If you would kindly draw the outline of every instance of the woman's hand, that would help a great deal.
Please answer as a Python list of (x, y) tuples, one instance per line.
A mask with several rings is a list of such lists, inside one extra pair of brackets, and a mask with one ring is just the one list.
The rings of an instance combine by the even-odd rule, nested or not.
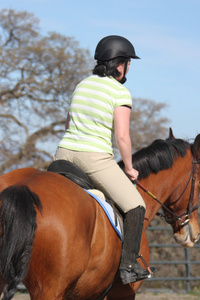
[(131, 181), (137, 180), (139, 173), (136, 169), (133, 168), (128, 170), (126, 168), (125, 171), (127, 175), (128, 175)]

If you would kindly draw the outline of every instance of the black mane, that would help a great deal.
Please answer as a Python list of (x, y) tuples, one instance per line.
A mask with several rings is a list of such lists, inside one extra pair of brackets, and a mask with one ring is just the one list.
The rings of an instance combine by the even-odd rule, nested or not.
[[(134, 168), (139, 171), (139, 175), (138, 179), (141, 179), (147, 177), (152, 173), (157, 173), (162, 170), (172, 167), (174, 160), (178, 157), (183, 157), (186, 153), (186, 149), (190, 148), (190, 144), (184, 140), (178, 139), (171, 139), (163, 140), (159, 139), (154, 141), (151, 145), (143, 148), (134, 154), (132, 155), (133, 165)], [(125, 168), (122, 160), (117, 164), (123, 169)]]

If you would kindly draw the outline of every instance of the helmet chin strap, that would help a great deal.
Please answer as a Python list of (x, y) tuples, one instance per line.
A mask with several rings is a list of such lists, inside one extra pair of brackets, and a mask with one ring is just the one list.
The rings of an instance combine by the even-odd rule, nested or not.
[(122, 84), (124, 84), (127, 80), (127, 79), (124, 75), (120, 82)]
[(124, 65), (124, 72), (123, 77), (120, 82), (122, 84), (124, 84), (127, 80), (126, 76), (125, 75), (127, 70), (128, 60), (127, 60)]

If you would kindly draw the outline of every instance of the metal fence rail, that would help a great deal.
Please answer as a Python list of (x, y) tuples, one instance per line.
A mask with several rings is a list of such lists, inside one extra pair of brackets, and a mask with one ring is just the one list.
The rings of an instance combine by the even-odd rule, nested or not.
[[(164, 261), (151, 261), (151, 265), (185, 265), (185, 276), (181, 277), (154, 277), (147, 280), (152, 282), (159, 281), (185, 281), (186, 283), (186, 292), (190, 292), (191, 290), (191, 282), (194, 281), (200, 281), (200, 277), (192, 277), (191, 274), (191, 265), (200, 265), (200, 261), (196, 260), (191, 260), (190, 258), (190, 254), (191, 250), (192, 249), (188, 248), (183, 249), (180, 245), (176, 244), (169, 244), (149, 243), (149, 245), (150, 249), (155, 248), (179, 248), (183, 250), (184, 252), (185, 259), (184, 260)], [(156, 230), (163, 231), (171, 231), (173, 230), (169, 227), (150, 227), (146, 230), (154, 231), (158, 231)], [(199, 248), (200, 250), (200, 244), (195, 244), (194, 248)]]

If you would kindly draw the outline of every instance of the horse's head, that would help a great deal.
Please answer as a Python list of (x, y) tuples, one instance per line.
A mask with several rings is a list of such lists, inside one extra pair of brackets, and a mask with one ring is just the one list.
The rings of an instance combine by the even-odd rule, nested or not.
[[(173, 212), (177, 212), (172, 214), (164, 209), (165, 216), (168, 223), (170, 223), (173, 229), (175, 241), (184, 247), (193, 247), (195, 242), (197, 242), (199, 238), (198, 208), (199, 201), (200, 185), (200, 133), (196, 138), (193, 145), (191, 147), (191, 151), (188, 151), (188, 159), (184, 158), (184, 164), (179, 169), (184, 168), (181, 179), (179, 180), (179, 184), (177, 188), (167, 201), (167, 207)], [(188, 170), (188, 172), (185, 171)]]
[[(175, 241), (185, 247), (191, 247), (199, 240), (198, 208), (200, 187), (200, 134), (197, 136), (193, 145), (190, 144), (186, 141), (180, 139), (176, 139), (173, 134), (172, 130), (170, 127), (169, 136), (166, 140), (157, 139), (150, 145), (145, 147), (133, 154), (132, 158), (134, 168), (139, 171), (139, 175), (137, 184), (141, 189), (142, 196), (144, 197), (147, 206), (146, 215), (147, 224), (149, 224), (156, 213), (161, 214), (157, 211), (162, 207), (164, 214), (165, 220), (172, 226), (174, 234)], [(151, 188), (153, 192), (160, 196), (160, 200), (155, 197), (152, 193), (147, 191), (146, 189), (141, 183)], [(151, 202), (145, 198), (150, 196), (157, 201)], [(122, 160), (118, 164), (124, 171), (124, 165)]]

